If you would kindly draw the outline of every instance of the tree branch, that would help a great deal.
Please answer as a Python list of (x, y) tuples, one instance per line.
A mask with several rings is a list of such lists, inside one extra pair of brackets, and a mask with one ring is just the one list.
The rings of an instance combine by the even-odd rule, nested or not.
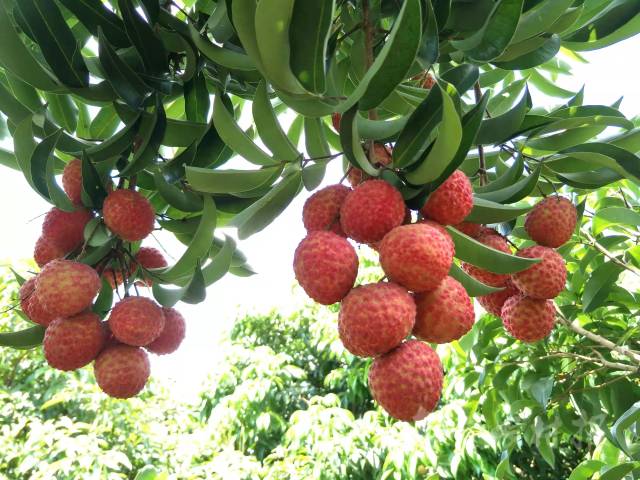
[(629, 271), (640, 278), (640, 271), (636, 269), (632, 266), (624, 262), (614, 255), (599, 243), (587, 230), (581, 229), (580, 233), (586, 237), (588, 241), (587, 244), (595, 248), (608, 258), (614, 263)]
[[(479, 157), (479, 167), (480, 185), (483, 186), (488, 183), (485, 158), (483, 145), (479, 144), (477, 145)], [(479, 81), (477, 81), (474, 86), (474, 91), (476, 103), (480, 102), (482, 95), (481, 87), (480, 86)]]

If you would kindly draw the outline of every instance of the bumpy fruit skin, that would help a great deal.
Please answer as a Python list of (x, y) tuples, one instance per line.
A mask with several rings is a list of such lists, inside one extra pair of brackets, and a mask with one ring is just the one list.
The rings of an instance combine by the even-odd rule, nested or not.
[(109, 284), (114, 290), (124, 283), (124, 277), (121, 270), (115, 270), (112, 268), (108, 268), (103, 271), (102, 276)]
[(540, 246), (532, 246), (524, 249), (518, 252), (518, 256), (526, 258), (542, 258), (541, 262), (532, 266), (528, 269), (512, 275), (512, 279), (514, 284), (519, 291), (529, 297), (537, 299), (551, 299), (556, 297), (565, 287), (567, 272), (565, 262), (561, 255), (551, 248)]
[(105, 331), (98, 315), (90, 312), (85, 312), (69, 318), (60, 318), (55, 320), (47, 327), (43, 343), (45, 357), (49, 365), (57, 369), (65, 371), (75, 370), (88, 364), (98, 356), (105, 342)]
[(483, 296), (476, 297), (481, 306), (488, 312), (498, 317), (501, 317), (502, 308), (506, 300), (511, 297), (518, 294), (519, 292), (513, 284), (511, 280), (509, 280), (503, 290)]
[(83, 243), (84, 239), (84, 229), (86, 225), (91, 219), (92, 215), (88, 210), (82, 209), (78, 209), (72, 212), (66, 212), (54, 207), (46, 215), (43, 223), (42, 234), (64, 251), (68, 253), (72, 251)]
[(483, 225), (469, 222), (461, 222), (461, 223), (453, 225), (454, 228), (466, 235), (472, 238), (477, 238), (482, 233)]
[(46, 264), (55, 259), (64, 257), (67, 252), (66, 252), (47, 236), (41, 235), (37, 241), (34, 248), (34, 259), (39, 267), (43, 268)]
[[(507, 274), (498, 274), (467, 263), (463, 263), (462, 268), (466, 272), (473, 277), (483, 283), (490, 286), (499, 287), (505, 286), (511, 277)], [(476, 240), (496, 250), (510, 254), (512, 253), (509, 245), (506, 239), (495, 231), (482, 233)]]
[(167, 261), (163, 254), (157, 249), (153, 247), (141, 247), (135, 256), (136, 261), (145, 269), (153, 269), (167, 267), (168, 265)]
[(446, 239), (451, 251), (451, 255), (454, 256), (455, 254), (455, 244), (453, 240), (447, 231), (442, 225), (435, 221), (427, 219), (424, 219), (417, 223), (420, 223), (431, 226), (440, 232)]
[(63, 189), (74, 205), (82, 205), (81, 193), (82, 189), (82, 163), (80, 159), (74, 159), (66, 165), (63, 171), (62, 180)]
[(119, 344), (111, 346), (103, 350), (94, 363), (94, 374), (99, 387), (109, 396), (123, 399), (135, 396), (143, 389), (150, 375), (150, 363), (146, 353), (142, 348)]
[(56, 315), (51, 314), (41, 305), (35, 292), (36, 282), (36, 277), (33, 277), (22, 285), (19, 291), (20, 305), (23, 312), (29, 319), (38, 324), (47, 327), (56, 317)]
[(337, 132), (341, 131), (340, 130), (341, 116), (341, 114), (336, 112), (332, 114), (332, 125), (336, 131)]
[(369, 180), (356, 187), (346, 198), (341, 208), (340, 215), (341, 226), (346, 235), (360, 243), (373, 243), (379, 241), (392, 229), (402, 224), (405, 217), (405, 205), (401, 193), (388, 183), (382, 180)]
[(381, 282), (356, 287), (345, 297), (341, 304), (339, 316), (339, 335), (346, 349), (353, 354), (362, 357), (373, 357), (387, 352), (398, 346), (410, 333), (415, 321), (416, 313), (416, 308), (414, 300), (406, 290), (398, 285), (391, 283)]
[(441, 394), (443, 382), (443, 371), (441, 363), (435, 351), (427, 344), (417, 340), (406, 341), (395, 349), (375, 359), (369, 372), (369, 386), (373, 397), (392, 417), (404, 421), (417, 421), (423, 419), (436, 408)]
[(148, 236), (152, 231), (154, 227), (155, 217), (155, 213), (149, 201), (142, 195), (138, 192), (126, 189), (119, 189), (110, 193), (104, 201), (103, 210), (104, 222), (111, 231), (124, 240), (131, 242), (142, 240)]
[(380, 247), (380, 261), (383, 269), (390, 281), (397, 283), (414, 292), (422, 292), (435, 289), (448, 274), (453, 260), (453, 251), (450, 238), (436, 227), (423, 223), (399, 226), (391, 231), (383, 240)]
[[(389, 165), (392, 161), (392, 155), (385, 145), (378, 143), (374, 143), (374, 152), (372, 161), (374, 166), (378, 168), (380, 167)], [(347, 179), (352, 187), (354, 188), (371, 177), (360, 169), (355, 167), (350, 167), (347, 177)]]
[(318, 191), (308, 198), (303, 207), (303, 224), (308, 232), (324, 230), (332, 231), (338, 235), (345, 236), (340, 225), (340, 209), (347, 195), (351, 192), (350, 188), (340, 184), (329, 186)]
[(79, 313), (91, 305), (101, 286), (101, 281), (96, 271), (87, 265), (74, 261), (58, 259), (52, 261), (46, 265), (37, 277), (36, 286), (36, 294), (39, 302), (50, 314), (61, 317), (68, 317)]
[(321, 304), (330, 305), (343, 299), (352, 288), (356, 279), (358, 270), (358, 259), (354, 248), (347, 240), (331, 232), (323, 231), (311, 233), (301, 241), (294, 254), (294, 271), (297, 280), (309, 297)]
[(575, 207), (570, 200), (557, 196), (551, 196), (544, 199), (535, 206), (527, 215), (524, 226), (530, 238), (540, 245), (553, 248), (557, 248), (567, 242), (571, 237), (575, 229), (577, 221), (577, 212)]
[(522, 341), (531, 343), (541, 340), (547, 337), (553, 329), (555, 322), (555, 309), (552, 300), (542, 300), (534, 299), (518, 294), (507, 299), (502, 307), (501, 317), (506, 330), (515, 338)]
[(471, 330), (475, 319), (473, 304), (462, 284), (448, 275), (434, 291), (415, 294), (415, 300), (417, 308), (416, 321), (413, 330), (414, 335), (420, 339), (432, 343), (448, 343), (460, 338)]
[(159, 337), (165, 325), (165, 320), (162, 308), (156, 304), (153, 300), (143, 297), (127, 297), (117, 303), (112, 310), (109, 319), (109, 326), (115, 338), (119, 341), (126, 344), (134, 346), (145, 346), (149, 344)]
[(461, 223), (469, 214), (473, 207), (473, 192), (471, 184), (467, 176), (462, 171), (457, 170), (432, 193), (420, 211), (423, 215), (445, 225), (453, 225)]
[(149, 351), (156, 354), (161, 355), (169, 354), (175, 352), (179, 347), (185, 336), (186, 325), (184, 317), (175, 309), (165, 307), (163, 310), (165, 321), (165, 325), (159, 337), (144, 348)]

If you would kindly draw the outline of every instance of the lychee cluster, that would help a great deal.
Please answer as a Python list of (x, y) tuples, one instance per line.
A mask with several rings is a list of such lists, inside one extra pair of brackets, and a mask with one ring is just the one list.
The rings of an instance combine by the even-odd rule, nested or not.
[[(341, 302), (338, 323), (339, 336), (346, 349), (354, 355), (374, 358), (369, 375), (369, 385), (373, 396), (388, 413), (397, 419), (411, 421), (422, 419), (435, 409), (440, 398), (443, 381), (443, 369), (436, 352), (425, 342), (446, 343), (459, 339), (472, 328), (474, 321), (473, 304), (464, 287), (449, 275), (455, 252), (454, 243), (442, 224), (460, 223), (469, 213), (472, 206), (472, 191), (470, 182), (462, 172), (455, 172), (428, 200), (421, 212), (423, 218), (413, 223), (401, 193), (387, 181), (374, 179), (353, 182), (353, 189), (338, 185), (326, 187), (310, 197), (303, 208), (303, 220), (308, 233), (295, 251), (294, 268), (297, 280), (310, 297), (322, 304)], [(358, 257), (351, 241), (372, 246), (379, 252), (381, 266), (387, 279), (376, 283), (354, 286), (358, 271)]]

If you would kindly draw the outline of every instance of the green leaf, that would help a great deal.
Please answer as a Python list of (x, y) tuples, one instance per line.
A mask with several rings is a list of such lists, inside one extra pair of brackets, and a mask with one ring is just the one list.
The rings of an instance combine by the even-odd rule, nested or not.
[(93, 208), (101, 208), (104, 200), (107, 196), (107, 192), (105, 188), (105, 181), (102, 179), (95, 166), (84, 151), (81, 159), (82, 163), (81, 169), (82, 171), (82, 190), (81, 195), (83, 203), (87, 206)]
[(295, 0), (289, 30), (289, 41), (291, 46), (290, 61), (292, 72), (305, 89), (314, 93), (321, 94), (325, 92), (326, 86), (325, 78), (326, 74), (325, 67), (328, 40), (331, 33), (331, 28), (335, 7), (335, 0), (319, 0), (312, 2), (305, 0)]
[[(640, 15), (636, 13), (628, 22), (616, 29), (608, 35), (602, 36), (598, 35), (598, 22), (593, 23), (587, 28), (589, 29), (587, 41), (571, 41), (575, 39), (572, 37), (567, 40), (563, 40), (563, 46), (568, 49), (572, 50), (576, 52), (583, 51), (588, 51), (600, 49), (636, 35), (640, 30)], [(619, 18), (615, 18), (615, 22), (619, 22)]]
[[(439, 54), (439, 36), (437, 16), (434, 10), (431, 0), (426, 0), (422, 3), (425, 8), (423, 10), (424, 15), (423, 19), (424, 27), (422, 34), (422, 38), (420, 47), (418, 51), (417, 59), (423, 69), (427, 69), (437, 61)], [(445, 3), (450, 3), (449, 2), (436, 2), (440, 7)]]
[(184, 190), (172, 184), (168, 183), (163, 174), (155, 171), (154, 176), (155, 185), (161, 197), (172, 207), (185, 212), (200, 212), (203, 208), (203, 202), (200, 196), (192, 192)]
[(609, 207), (597, 211), (592, 220), (592, 227), (594, 235), (598, 235), (599, 234), (611, 226), (620, 225), (630, 228), (632, 230), (636, 230), (640, 224), (640, 213), (630, 209), (622, 207)]
[(368, 174), (372, 176), (378, 176), (379, 172), (369, 161), (362, 147), (359, 132), (358, 132), (356, 119), (358, 115), (358, 108), (355, 106), (343, 114), (340, 123), (340, 141), (344, 154), (353, 166), (361, 169)]
[(16, 349), (31, 349), (40, 346), (44, 337), (45, 328), (39, 325), (38, 325), (16, 332), (0, 333), (0, 346), (8, 347)]
[(240, 40), (246, 52), (256, 65), (260, 71), (265, 72), (260, 57), (260, 51), (258, 47), (258, 42), (256, 34), (255, 21), (257, 5), (257, 0), (234, 0), (231, 4), (231, 14), (233, 25)]
[(48, 109), (56, 123), (70, 134), (76, 131), (78, 123), (78, 110), (69, 95), (59, 95), (47, 92), (45, 92), (45, 98), (48, 104)]
[(29, 184), (36, 192), (41, 193), (36, 187), (33, 180), (32, 173), (31, 161), (33, 153), (36, 147), (32, 126), (33, 126), (33, 117), (29, 115), (20, 122), (16, 127), (13, 135), (15, 155), (20, 168)]
[(170, 288), (164, 287), (156, 281), (153, 282), (152, 290), (154, 298), (164, 307), (173, 307), (180, 299), (186, 303), (201, 303), (206, 298), (206, 289), (203, 274), (200, 266), (200, 262), (198, 261), (193, 274), (189, 277), (184, 286), (177, 288)]
[(92, 139), (104, 140), (112, 136), (115, 132), (120, 122), (120, 120), (114, 108), (111, 105), (101, 108), (92, 121), (89, 128), (89, 134)]
[(365, 139), (380, 140), (388, 140), (395, 139), (405, 126), (409, 118), (408, 116), (390, 120), (371, 120), (360, 115), (358, 115), (356, 120), (361, 138)]
[(99, 28), (101, 28), (111, 44), (119, 48), (130, 47), (130, 42), (125, 32), (124, 25), (119, 17), (105, 7), (101, 0), (59, 0), (63, 5), (74, 14), (91, 33), (97, 37)]
[(84, 150), (88, 157), (97, 162), (105, 161), (119, 155), (132, 146), (134, 138), (141, 124), (138, 116), (135, 119), (126, 125), (114, 135), (109, 138), (98, 145)]
[(546, 435), (537, 435), (536, 438), (536, 445), (540, 453), (544, 459), (551, 467), (555, 467), (555, 456), (554, 451), (550, 443), (552, 439)]
[(624, 149), (611, 144), (596, 142), (591, 142), (584, 144), (575, 146), (558, 152), (558, 155), (564, 155), (569, 156), (590, 162), (598, 166), (606, 167), (627, 178), (637, 183), (640, 183), (640, 158), (636, 155)]
[(100, 291), (92, 307), (91, 310), (102, 318), (104, 318), (108, 314), (112, 306), (113, 302), (113, 289), (107, 280), (103, 277), (101, 278), (102, 286)]
[(510, 70), (522, 70), (538, 66), (550, 60), (556, 56), (560, 49), (561, 44), (561, 40), (559, 36), (554, 34), (543, 42), (544, 43), (534, 50), (518, 57), (507, 61), (499, 61), (495, 62), (495, 65), (500, 68)]
[[(576, 93), (559, 87), (556, 83), (546, 78), (535, 69), (531, 69), (527, 71), (527, 75), (529, 75), (529, 81), (539, 90), (547, 95), (548, 95), (560, 98), (564, 98), (573, 97), (577, 95)], [(569, 101), (570, 105), (574, 105), (578, 99), (578, 97)], [(584, 88), (580, 91), (584, 94)]]
[(483, 197), (483, 193), (498, 191), (509, 187), (521, 177), (524, 169), (524, 156), (518, 154), (513, 164), (505, 173), (489, 184), (484, 186), (475, 186), (474, 191), (477, 196), (481, 198)]
[(274, 157), (286, 162), (293, 162), (300, 158), (301, 155), (293, 145), (281, 127), (268, 95), (267, 84), (262, 80), (256, 90), (252, 106), (253, 119), (260, 137), (263, 142), (272, 153)]
[(204, 75), (200, 72), (189, 81), (185, 83), (184, 89), (185, 109), (187, 120), (195, 122), (202, 122), (206, 123), (208, 120), (208, 114), (210, 106), (210, 98)]
[(480, 128), (477, 138), (477, 143), (485, 145), (496, 144), (501, 143), (509, 139), (513, 134), (517, 132), (525, 117), (530, 99), (528, 89), (525, 89), (525, 93), (517, 104), (510, 110), (502, 115), (484, 120)]
[(474, 196), (474, 206), (471, 212), (464, 220), (473, 223), (487, 224), (500, 223), (515, 219), (527, 213), (533, 207), (518, 205), (504, 205), (479, 198)]
[(497, 292), (502, 290), (502, 288), (498, 288), (486, 285), (468, 274), (457, 265), (454, 263), (449, 271), (449, 275), (461, 283), (470, 297), (482, 296)]
[(236, 244), (232, 237), (225, 235), (225, 239), (222, 246), (215, 255), (211, 256), (211, 261), (202, 269), (205, 285), (209, 286), (219, 280), (229, 271), (236, 251)]
[(506, 187), (488, 192), (482, 193), (476, 193), (476, 197), (499, 203), (508, 204), (514, 203), (528, 197), (534, 190), (538, 182), (541, 170), (541, 166), (538, 166), (530, 175), (526, 176)]
[(16, 157), (13, 153), (1, 148), (0, 149), (0, 165), (16, 170), (20, 170)]
[(166, 115), (163, 106), (162, 100), (158, 97), (156, 101), (156, 106), (152, 116), (144, 117), (141, 124), (139, 134), (142, 138), (142, 142), (132, 158), (131, 162), (120, 172), (124, 175), (133, 175), (148, 168), (156, 162), (159, 149), (167, 127)]
[(236, 170), (232, 169), (224, 170), (213, 170), (187, 166), (186, 169), (186, 178), (192, 188), (197, 191), (208, 193), (218, 194), (246, 192), (270, 185), (278, 178), (283, 169), (283, 166), (276, 166), (268, 167), (258, 170)]
[(578, 465), (572, 472), (568, 480), (588, 480), (592, 478), (594, 474), (600, 470), (606, 463), (596, 460), (585, 460)]
[(588, 313), (603, 305), (605, 303), (610, 292), (624, 268), (617, 264), (612, 262), (606, 262), (594, 270), (589, 277), (589, 279), (585, 285), (582, 296), (583, 312)]
[(629, 447), (625, 433), (628, 430), (632, 435), (636, 433), (631, 429), (640, 419), (640, 402), (636, 402), (622, 415), (616, 421), (611, 430), (611, 434), (616, 441), (617, 445), (631, 458), (634, 458), (634, 454)]
[(190, 22), (189, 27), (189, 31), (191, 39), (201, 54), (216, 64), (232, 70), (248, 71), (252, 71), (256, 70), (256, 65), (252, 59), (245, 54), (216, 45), (210, 42), (206, 37), (202, 36), (196, 28)]
[(270, 224), (291, 202), (300, 191), (302, 178), (300, 172), (296, 172), (285, 178), (279, 183), (263, 197), (244, 210), (233, 219), (230, 225), (238, 228), (238, 238), (244, 239), (260, 231)]
[(636, 469), (640, 467), (640, 462), (625, 462), (612, 467), (607, 469), (605, 472), (601, 473), (598, 480), (621, 480), (628, 477), (626, 476)]
[(529, 390), (533, 398), (544, 408), (546, 408), (550, 398), (554, 385), (554, 379), (551, 377), (545, 377), (537, 380), (529, 386)]
[(80, 88), (89, 86), (89, 73), (76, 40), (58, 8), (54, 2), (45, 0), (22, 0), (16, 3), (17, 8), (43, 53), (45, 59), (55, 74), (61, 82), (70, 87)]
[(519, 257), (496, 250), (481, 243), (465, 235), (452, 227), (446, 227), (454, 242), (455, 246), (456, 257), (463, 261), (490, 271), (503, 274), (514, 273), (525, 270), (534, 264), (539, 263), (540, 259), (534, 259)]
[(518, 23), (516, 31), (512, 40), (512, 43), (520, 42), (528, 38), (533, 37), (545, 32), (549, 32), (551, 27), (565, 12), (575, 2), (572, 0), (544, 0), (525, 12), (521, 17)]
[(461, 64), (447, 71), (441, 75), (441, 79), (455, 86), (458, 93), (461, 95), (474, 86), (479, 79), (479, 70), (477, 66), (469, 64)]

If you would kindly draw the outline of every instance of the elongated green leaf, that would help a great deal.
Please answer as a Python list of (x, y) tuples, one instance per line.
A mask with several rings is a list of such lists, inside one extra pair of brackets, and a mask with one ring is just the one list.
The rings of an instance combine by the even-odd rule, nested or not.
[(605, 464), (598, 460), (585, 460), (578, 465), (573, 471), (570, 476), (568, 480), (588, 480), (592, 478), (594, 474), (600, 470)]
[(574, 3), (573, 0), (546, 0), (537, 4), (522, 15), (518, 23), (516, 31), (512, 41), (514, 43), (519, 42), (544, 32), (548, 32), (551, 27), (561, 16)]
[(528, 89), (526, 89), (524, 94), (518, 103), (510, 110), (502, 115), (484, 120), (478, 133), (477, 142), (484, 145), (489, 144), (494, 144), (503, 142), (510, 138), (516, 132), (517, 132), (525, 117), (530, 99)]
[(171, 307), (181, 300), (187, 303), (201, 303), (206, 297), (206, 287), (202, 271), (199, 262), (192, 273), (187, 279), (183, 287), (175, 288), (168, 288), (161, 285), (155, 280), (152, 287), (154, 297), (159, 303), (165, 307)]
[(11, 73), (10, 71), (5, 70), (4, 74), (6, 77), (7, 83), (7, 87), (16, 99), (20, 103), (32, 112), (39, 112), (42, 108), (42, 102), (35, 88), (30, 85)]
[(640, 225), (640, 213), (623, 207), (609, 207), (597, 211), (592, 220), (592, 228), (595, 235), (598, 235), (610, 226), (621, 225), (633, 229), (637, 229)]
[(471, 212), (464, 221), (475, 223), (487, 224), (500, 223), (515, 219), (527, 213), (531, 208), (530, 206), (504, 205), (479, 198), (474, 196), (474, 206)]
[(113, 289), (109, 282), (103, 277), (101, 280), (102, 282), (102, 286), (100, 291), (91, 309), (91, 310), (102, 318), (103, 318), (108, 314), (111, 309), (113, 302)]
[(537, 185), (541, 169), (541, 167), (537, 167), (531, 175), (522, 178), (518, 181), (506, 187), (488, 192), (482, 193), (476, 193), (476, 196), (485, 200), (506, 204), (514, 203), (523, 199), (530, 195)]
[(0, 346), (8, 347), (16, 349), (29, 349), (37, 347), (42, 344), (44, 336), (45, 328), (39, 325), (38, 325), (16, 332), (0, 333)]
[(97, 162), (104, 161), (120, 154), (132, 146), (134, 138), (140, 126), (139, 118), (136, 118), (114, 135), (100, 144), (89, 148), (85, 151), (88, 157)]
[(185, 109), (187, 120), (195, 122), (202, 122), (206, 123), (208, 120), (208, 114), (210, 107), (210, 98), (205, 79), (203, 74), (199, 73), (193, 77), (190, 81), (186, 82), (184, 87)]
[(58, 125), (70, 133), (75, 132), (78, 124), (78, 110), (69, 95), (59, 95), (51, 93), (45, 93), (45, 97), (47, 101), (49, 112)]
[(202, 269), (205, 285), (209, 286), (219, 280), (229, 271), (236, 251), (236, 244), (232, 237), (225, 235), (225, 240), (221, 247), (215, 255), (211, 257), (211, 261)]
[(264, 68), (260, 56), (260, 52), (256, 35), (255, 23), (257, 4), (257, 0), (234, 0), (231, 4), (232, 21), (236, 31), (246, 52), (256, 65), (260, 71), (264, 72)]
[(468, 274), (457, 265), (453, 263), (449, 275), (459, 281), (463, 286), (470, 297), (474, 297), (486, 295), (497, 292), (502, 290), (502, 288), (498, 288), (486, 285)]
[(560, 50), (561, 40), (559, 36), (555, 34), (545, 40), (539, 47), (534, 50), (512, 59), (504, 61), (495, 62), (495, 65), (503, 69), (514, 70), (521, 70), (535, 67), (541, 65), (555, 57)]
[(620, 265), (612, 262), (607, 262), (601, 265), (590, 274), (589, 279), (585, 285), (582, 296), (583, 310), (586, 313), (590, 312), (603, 305), (616, 282), (623, 269)]
[(522, 155), (518, 155), (512, 166), (502, 175), (492, 182), (487, 185), (474, 187), (474, 191), (478, 197), (483, 198), (483, 193), (498, 191), (509, 187), (521, 177), (524, 169), (524, 158)]
[(331, 155), (330, 148), (326, 136), (326, 132), (323, 123), (320, 119), (306, 118), (304, 120), (305, 143), (306, 149), (311, 158), (319, 160), (327, 160), (327, 157)]
[(597, 30), (598, 26), (597, 22), (589, 26), (588, 40), (583, 42), (579, 41), (575, 41), (573, 37), (568, 40), (563, 41), (563, 46), (569, 49), (577, 52), (582, 51), (588, 51), (600, 49), (636, 35), (640, 30), (640, 14), (636, 13), (629, 21), (609, 34), (604, 36), (597, 35)]
[[(417, 59), (423, 69), (427, 70), (437, 61), (439, 54), (439, 33), (438, 24), (440, 23), (437, 18), (438, 14), (441, 10), (444, 4), (448, 4), (450, 0), (442, 1), (436, 0), (434, 3), (429, 0), (424, 0), (423, 18), (424, 28), (423, 28), (421, 44), (418, 52)], [(436, 12), (434, 12), (433, 4), (436, 3)], [(444, 22), (440, 25), (444, 26)]]
[(409, 118), (408, 116), (398, 118), (391, 120), (371, 120), (360, 115), (357, 118), (358, 131), (363, 139), (382, 140), (390, 140), (395, 139), (405, 126)]
[(166, 117), (161, 99), (158, 97), (153, 115), (144, 118), (141, 125), (139, 134), (142, 138), (142, 142), (139, 147), (130, 163), (121, 171), (123, 174), (132, 175), (141, 171), (151, 166), (156, 162), (159, 149), (167, 127)]
[[(578, 94), (562, 88), (552, 81), (545, 77), (535, 69), (531, 69), (527, 71), (531, 83), (539, 90), (548, 95), (561, 98), (575, 97)], [(569, 101), (572, 106), (576, 103), (577, 99)], [(581, 91), (584, 96), (584, 86)]]
[(474, 85), (479, 79), (479, 70), (477, 66), (469, 64), (462, 64), (451, 69), (442, 74), (441, 79), (455, 86), (457, 91), (461, 95), (474, 86)]
[(591, 162), (597, 165), (608, 168), (623, 176), (628, 178), (637, 183), (640, 183), (640, 158), (636, 155), (624, 149), (611, 144), (596, 142), (592, 142), (573, 147), (559, 152), (559, 155), (565, 155)]
[(130, 42), (126, 34), (122, 20), (116, 15), (105, 7), (101, 0), (59, 0), (63, 5), (73, 13), (94, 36), (98, 36), (98, 31), (100, 27), (111, 44), (119, 48), (130, 47)]
[(97, 114), (92, 121), (89, 128), (89, 134), (92, 139), (104, 140), (112, 136), (115, 132), (120, 122), (120, 120), (114, 108), (110, 105), (102, 108)]
[(118, 6), (123, 18), (125, 29), (127, 35), (138, 52), (148, 72), (154, 74), (163, 75), (168, 67), (168, 58), (166, 50), (162, 42), (156, 34), (153, 29), (140, 15), (136, 10), (132, 0), (118, 0)]
[(36, 146), (33, 133), (33, 118), (30, 114), (20, 122), (16, 127), (13, 135), (15, 155), (19, 166), (29, 184), (36, 192), (40, 193), (34, 183), (32, 175), (31, 159)]
[(359, 133), (357, 127), (356, 118), (358, 114), (358, 107), (354, 107), (343, 114), (340, 123), (340, 140), (343, 152), (349, 161), (354, 167), (359, 168), (371, 176), (378, 176), (379, 172), (369, 161), (362, 147)]
[(286, 162), (293, 162), (300, 158), (301, 154), (297, 150), (279, 124), (278, 119), (269, 98), (266, 82), (262, 81), (256, 90), (252, 106), (253, 118), (259, 135), (263, 142), (272, 153), (274, 157)]
[(625, 462), (606, 469), (607, 470), (601, 473), (598, 480), (623, 480), (624, 478), (628, 478), (627, 475), (636, 469), (640, 468), (640, 462)]
[(202, 55), (214, 62), (214, 63), (233, 70), (250, 71), (256, 70), (256, 65), (252, 59), (245, 54), (222, 47), (216, 45), (210, 42), (207, 38), (203, 37), (193, 25), (189, 24), (189, 31), (192, 40)]
[(20, 170), (17, 160), (14, 154), (4, 149), (0, 148), (0, 165), (16, 170)]
[(180, 188), (172, 184), (168, 183), (163, 174), (157, 171), (154, 175), (155, 186), (161, 197), (172, 207), (185, 212), (200, 212), (203, 208), (203, 202), (201, 197), (194, 193)]
[(83, 204), (89, 207), (96, 208), (101, 208), (104, 200), (107, 196), (107, 192), (105, 188), (106, 183), (101, 177), (96, 168), (84, 151), (81, 158), (82, 164), (81, 168), (82, 176), (82, 189), (81, 196)]

